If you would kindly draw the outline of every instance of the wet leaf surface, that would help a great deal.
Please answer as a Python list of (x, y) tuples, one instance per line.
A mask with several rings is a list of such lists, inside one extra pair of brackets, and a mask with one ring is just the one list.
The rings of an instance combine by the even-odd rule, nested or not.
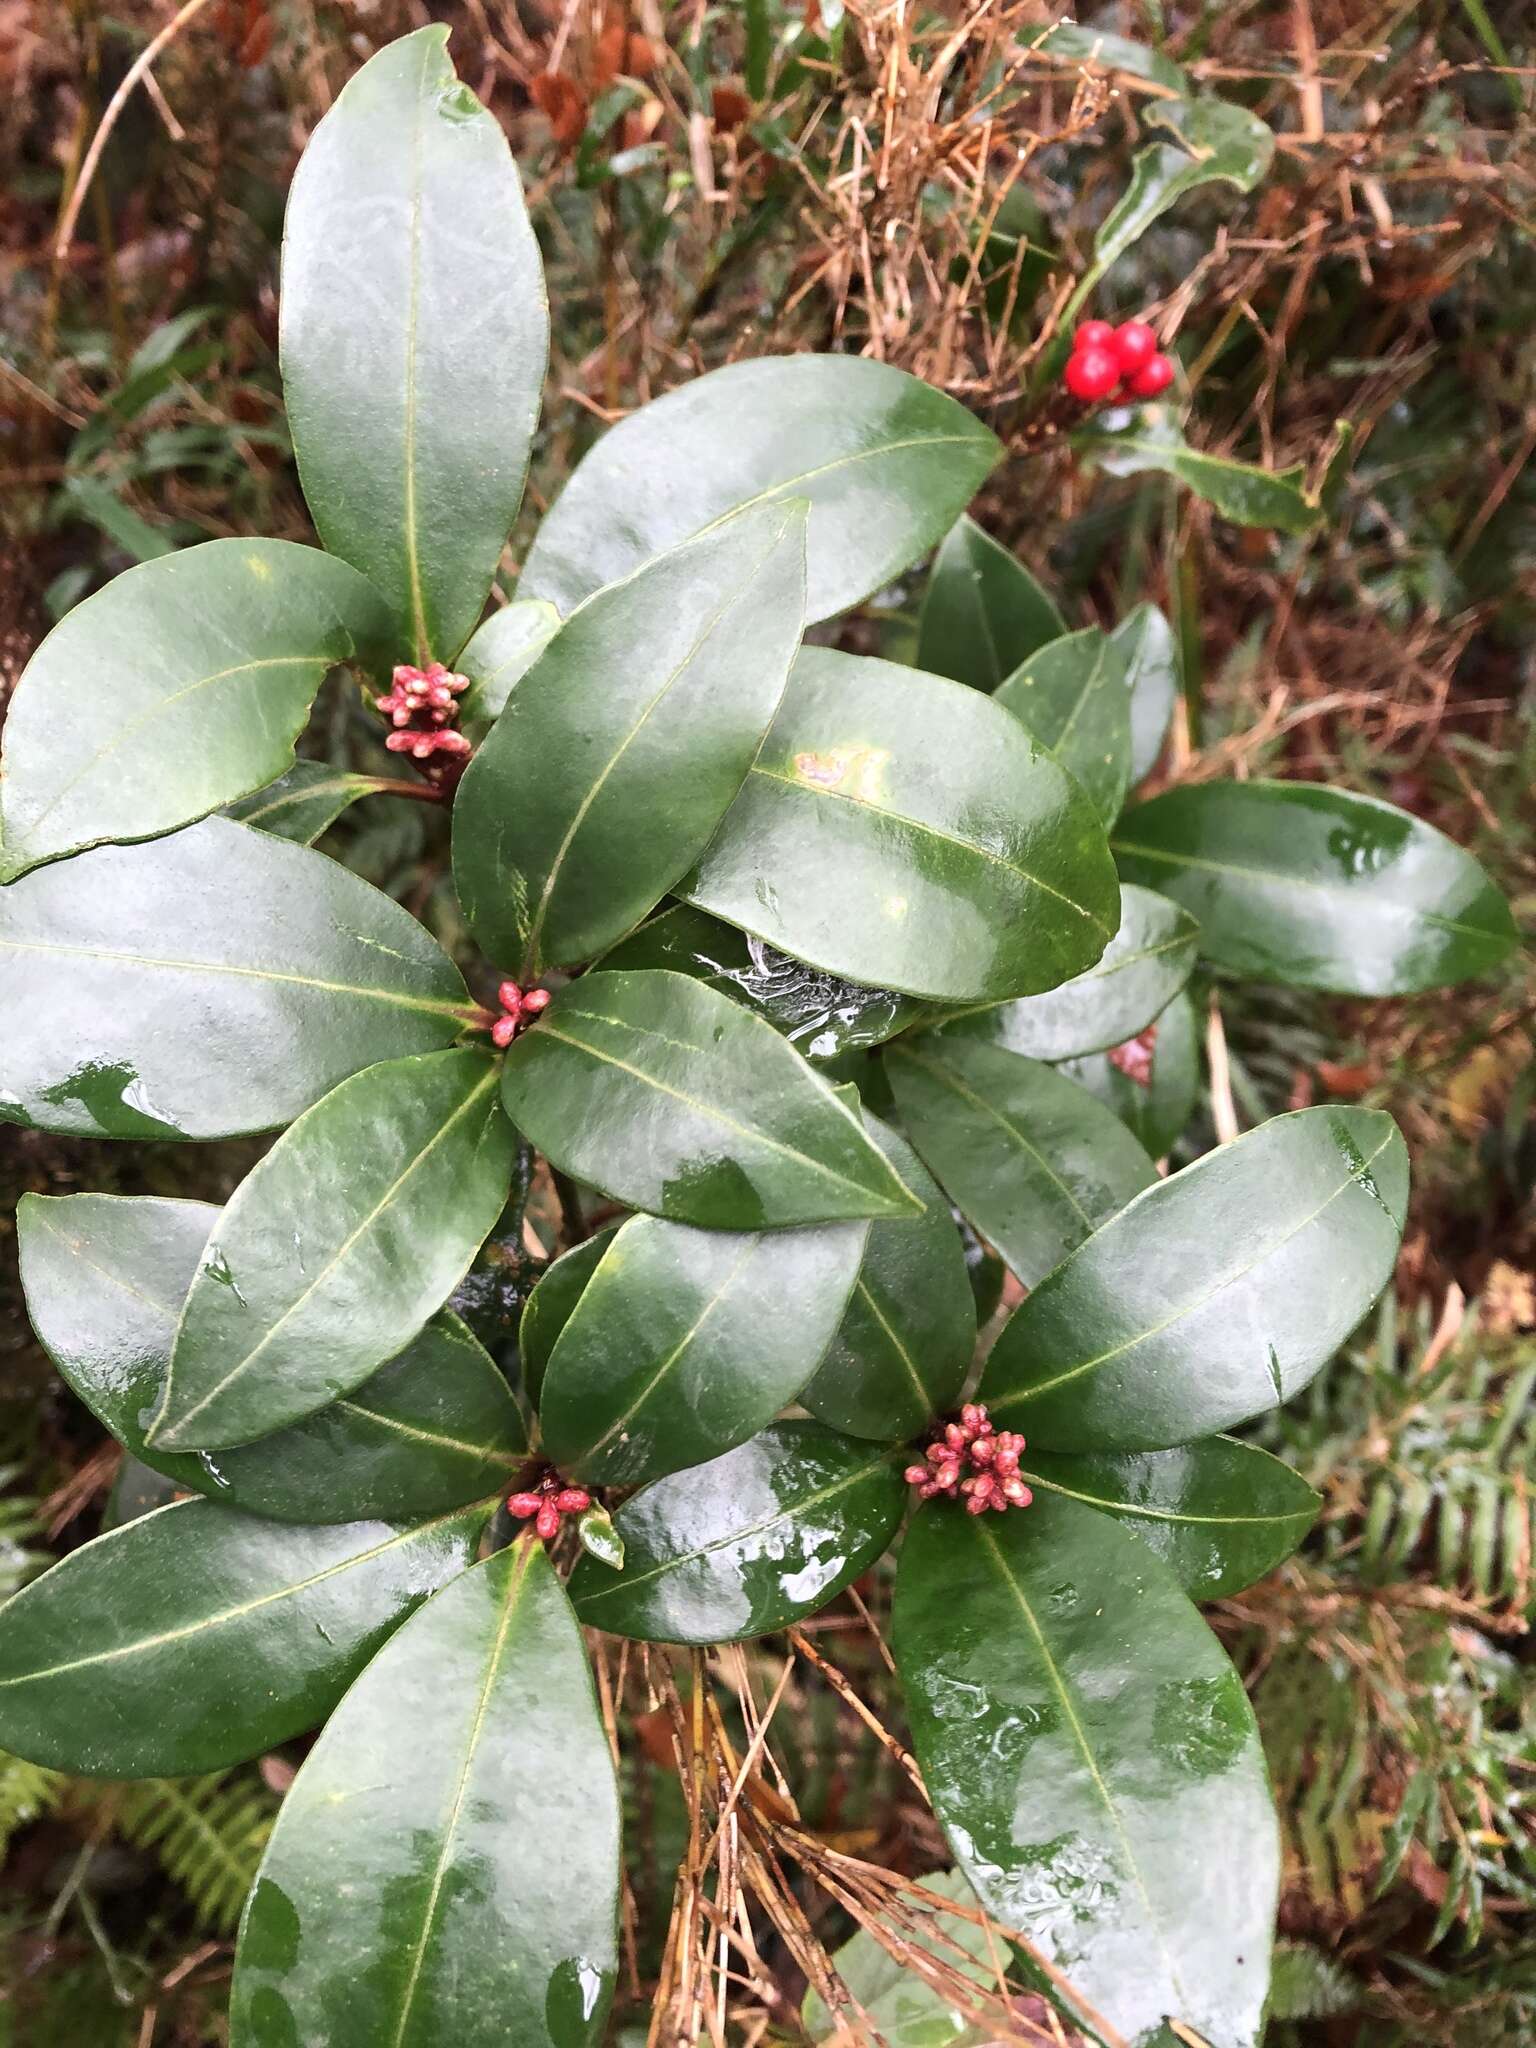
[(483, 1497), (511, 1477), (528, 1448), (521, 1415), (496, 1365), (459, 1320), (444, 1311), (397, 1357), (353, 1392), (291, 1428), (219, 1454), (158, 1452), (145, 1446), (144, 1431), (159, 1404), (179, 1313), (220, 1213), (216, 1206), (188, 1201), (86, 1194), (59, 1198), (23, 1196), (17, 1219), (23, 1282), (33, 1326), (68, 1385), (133, 1457), (174, 1483), (252, 1513), (290, 1522), (331, 1522), (432, 1513)]
[(35, 1762), (81, 1775), (108, 1777), (175, 1776), (220, 1769), (262, 1753), (322, 1721), (375, 1650), (416, 1605), (468, 1566), (488, 1511), (480, 1506), (413, 1527), (372, 1520), (320, 1527), (279, 1524), (203, 1500), (188, 1500), (134, 1520), (72, 1552), (0, 1609), (0, 1746)]
[(1038, 1946), (1127, 2041), (1142, 2044), (1171, 2013), (1224, 2048), (1255, 2048), (1261, 2033), (1279, 1876), (1278, 1835), (1258, 1732), (1240, 1678), (1164, 1563), (1108, 1517), (1072, 1500), (1042, 1495), (1030, 1509), (974, 1518), (947, 1504), (920, 1511), (902, 1547), (892, 1637), (924, 1778), (959, 1864), (990, 1912)]
[(583, 1623), (642, 1640), (707, 1644), (755, 1637), (782, 1628), (823, 1606), (886, 1548), (902, 1516), (906, 1490), (896, 1466), (898, 1455), (840, 1436), (813, 1422), (789, 1421), (774, 1425), (720, 1458), (645, 1486), (618, 1510), (613, 1520), (625, 1547), (625, 1568), (618, 1575), (594, 1559), (582, 1558), (571, 1579), (571, 1597)]
[(513, 2041), (548, 2048), (596, 2048), (617, 1968), (619, 1805), (610, 1755), (577, 1624), (541, 1545), (527, 1539), (477, 1565), (419, 1611), (374, 1660), (328, 1724), (285, 1799), (242, 1924), (231, 2010), (234, 2048), (323, 2040), (333, 2048), (494, 2048)]
[(105, 848), (38, 871), (0, 891), (0, 1120), (63, 1133), (136, 1139), (221, 1137), (284, 1126), (350, 1074), (379, 1061), (447, 1045), (459, 1034), (468, 1000), (460, 975), (436, 943), (400, 906), (324, 856), (220, 818), (141, 847)]
[(1392, 1274), (1408, 1197), (1408, 1159), (1400, 1132), (1384, 1112), (1341, 1107), (1309, 1109), (1273, 1119), (1153, 1186), (1106, 1224), (1032, 1292), (999, 1336), (984, 1376), (983, 1395), (998, 1422), (1023, 1431), (1033, 1444), (1059, 1450), (1153, 1450), (1193, 1440), (1273, 1408), (1305, 1386), (1359, 1322)]

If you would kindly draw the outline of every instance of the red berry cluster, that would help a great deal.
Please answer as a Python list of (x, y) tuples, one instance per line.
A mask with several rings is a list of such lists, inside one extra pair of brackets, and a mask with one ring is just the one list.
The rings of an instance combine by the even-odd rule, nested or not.
[(497, 994), (504, 1014), (491, 1025), (491, 1036), (496, 1047), (504, 1048), (547, 1007), (551, 999), (550, 992), (542, 989), (524, 990), (515, 982), (509, 979), (499, 983)]
[(458, 698), (469, 686), (469, 678), (449, 671), (442, 663), (433, 661), (424, 670), (407, 665), (394, 667), (391, 692), (375, 699), (377, 709), (388, 716), (394, 728), (385, 741), (388, 751), (410, 754), (417, 762), (425, 762), (437, 756), (455, 757), (461, 761), (471, 753), (470, 742), (454, 728), (458, 715)]
[(1149, 1088), (1151, 1084), (1157, 1029), (1155, 1022), (1133, 1038), (1110, 1049), (1107, 1055), (1110, 1063), (1141, 1088)]
[(568, 1485), (555, 1472), (549, 1472), (534, 1489), (515, 1492), (508, 1496), (507, 1505), (510, 1514), (521, 1520), (533, 1519), (537, 1537), (547, 1542), (557, 1536), (565, 1515), (582, 1513), (592, 1506), (592, 1497), (585, 1489)]
[(926, 1449), (924, 1463), (915, 1463), (906, 1469), (905, 1480), (917, 1486), (924, 1500), (940, 1495), (955, 1499), (964, 1496), (968, 1512), (977, 1516), (990, 1509), (1001, 1512), (1010, 1507), (1028, 1507), (1033, 1495), (1019, 1475), (1019, 1457), (1025, 1446), (1024, 1436), (1008, 1431), (996, 1432), (985, 1407), (974, 1403), (963, 1406), (958, 1421), (950, 1422)]
[(1073, 336), (1072, 351), (1064, 372), (1064, 383), (1075, 398), (1090, 403), (1125, 395), (1146, 399), (1155, 398), (1172, 383), (1175, 369), (1170, 358), (1158, 350), (1155, 332), (1145, 321), (1132, 320), (1115, 327), (1103, 320), (1089, 320), (1078, 327)]

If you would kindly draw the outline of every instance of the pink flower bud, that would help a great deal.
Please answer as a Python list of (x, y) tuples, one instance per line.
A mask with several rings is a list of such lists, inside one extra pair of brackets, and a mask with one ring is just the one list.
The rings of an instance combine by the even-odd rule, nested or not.
[(511, 1494), (507, 1500), (508, 1511), (516, 1518), (526, 1519), (539, 1514), (543, 1500), (538, 1493), (525, 1491)]
[(560, 1514), (580, 1513), (584, 1512), (592, 1505), (590, 1493), (578, 1487), (566, 1487), (554, 1496), (554, 1505)]
[(560, 1514), (553, 1503), (547, 1500), (538, 1509), (535, 1521), (536, 1534), (544, 1541), (549, 1541), (557, 1535), (560, 1527)]
[(517, 1020), (510, 1016), (503, 1016), (495, 1021), (491, 1028), (491, 1036), (494, 1044), (501, 1049), (505, 1049), (512, 1041), (516, 1034)]
[(497, 998), (505, 1010), (516, 1012), (523, 1004), (523, 993), (520, 987), (515, 981), (508, 979), (500, 983), (497, 990)]
[(534, 989), (522, 998), (522, 1006), (526, 1014), (536, 1015), (542, 1012), (552, 1000), (551, 992), (543, 989)]

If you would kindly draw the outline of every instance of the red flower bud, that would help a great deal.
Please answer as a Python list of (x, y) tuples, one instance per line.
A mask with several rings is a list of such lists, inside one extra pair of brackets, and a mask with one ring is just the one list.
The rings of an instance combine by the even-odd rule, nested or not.
[(523, 1009), (526, 1014), (537, 1015), (545, 1009), (552, 999), (551, 992), (544, 989), (534, 989), (523, 997)]
[(592, 1504), (590, 1494), (581, 1488), (567, 1486), (553, 1497), (553, 1505), (560, 1514), (579, 1513), (585, 1512)]
[(515, 1518), (526, 1519), (539, 1514), (542, 1504), (542, 1496), (535, 1492), (518, 1492), (510, 1495), (507, 1501), (508, 1510)]
[(503, 1016), (495, 1021), (491, 1028), (491, 1036), (496, 1048), (503, 1049), (509, 1046), (516, 1034), (518, 1020), (511, 1016)]

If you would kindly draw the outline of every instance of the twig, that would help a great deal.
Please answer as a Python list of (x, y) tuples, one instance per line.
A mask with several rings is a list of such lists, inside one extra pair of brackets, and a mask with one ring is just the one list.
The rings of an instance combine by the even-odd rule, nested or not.
[(160, 32), (150, 41), (128, 69), (104, 111), (76, 180), (56, 239), (54, 253), (56, 260), (63, 261), (72, 241), (85, 195), (91, 184), (112, 131), (132, 91), (150, 69), (156, 59), (187, 23), (208, 4), (208, 0), (184, 0), (184, 4)]

